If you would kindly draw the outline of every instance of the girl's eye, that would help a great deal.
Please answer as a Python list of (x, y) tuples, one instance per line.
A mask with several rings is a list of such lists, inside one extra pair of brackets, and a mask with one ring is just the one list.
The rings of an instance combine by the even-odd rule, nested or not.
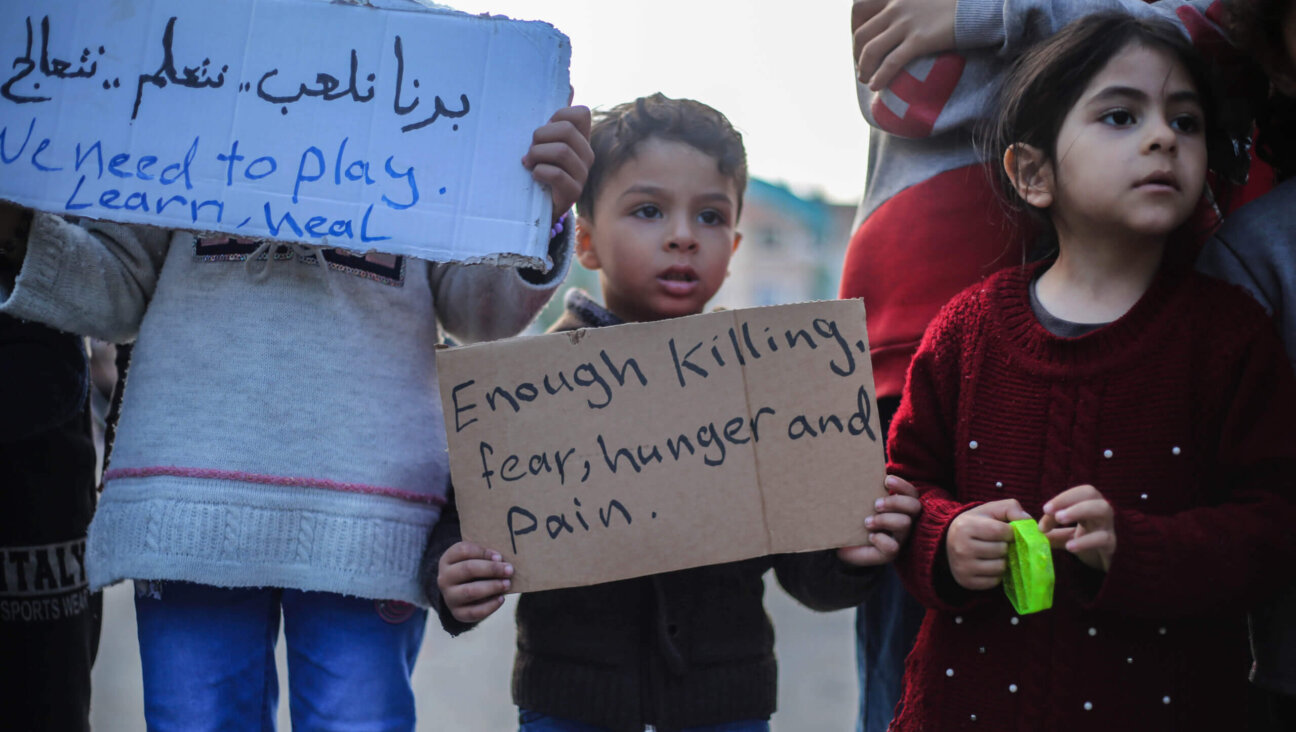
[(1118, 109), (1107, 112), (1098, 119), (1103, 123), (1120, 127), (1128, 126), (1134, 124), (1136, 120), (1134, 116), (1130, 111), (1122, 109)]
[(1196, 115), (1190, 114), (1184, 114), (1176, 117), (1171, 120), (1171, 127), (1179, 132), (1191, 134), (1202, 130), (1202, 122)]
[(644, 204), (634, 209), (632, 215), (639, 218), (653, 219), (662, 217), (661, 210), (655, 204)]
[(720, 212), (709, 209), (701, 212), (698, 216), (698, 220), (702, 223), (708, 225), (721, 225), (725, 223), (725, 218)]

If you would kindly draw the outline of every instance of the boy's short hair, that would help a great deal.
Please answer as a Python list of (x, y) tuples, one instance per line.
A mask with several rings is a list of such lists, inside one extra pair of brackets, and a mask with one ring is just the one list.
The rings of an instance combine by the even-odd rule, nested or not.
[(742, 137), (725, 116), (710, 106), (690, 99), (674, 99), (657, 93), (596, 113), (591, 132), (591, 143), (595, 159), (589, 170), (586, 183), (577, 202), (577, 211), (582, 216), (593, 219), (594, 203), (604, 181), (635, 155), (640, 144), (652, 138), (686, 144), (714, 158), (720, 173), (734, 181), (738, 192), (737, 207), (740, 215), (747, 181), (747, 163)]

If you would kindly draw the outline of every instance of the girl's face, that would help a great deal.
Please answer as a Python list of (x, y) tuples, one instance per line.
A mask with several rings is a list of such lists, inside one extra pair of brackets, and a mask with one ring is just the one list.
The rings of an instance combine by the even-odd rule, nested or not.
[(1202, 195), (1207, 161), (1204, 115), (1198, 94), (1188, 73), (1168, 51), (1131, 44), (1114, 56), (1090, 82), (1062, 122), (1056, 143), (1054, 160), (1042, 162), (1032, 204), (1047, 209), (1062, 242), (1078, 238), (1106, 237), (1161, 240), (1189, 218)]

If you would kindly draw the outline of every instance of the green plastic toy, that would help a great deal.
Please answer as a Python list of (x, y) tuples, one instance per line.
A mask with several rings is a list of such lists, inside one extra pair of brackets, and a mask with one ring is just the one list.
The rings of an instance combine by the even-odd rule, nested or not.
[(1009, 545), (1007, 568), (1003, 581), (1005, 592), (1018, 614), (1030, 614), (1051, 608), (1052, 604), (1055, 578), (1049, 542), (1033, 519), (1023, 519), (1010, 522), (1013, 532), (1013, 539)]

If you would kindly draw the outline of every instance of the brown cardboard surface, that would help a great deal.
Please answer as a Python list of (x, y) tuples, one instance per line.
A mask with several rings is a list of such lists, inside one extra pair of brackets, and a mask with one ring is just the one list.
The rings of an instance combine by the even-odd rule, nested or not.
[(874, 500), (883, 494), (884, 463), (862, 301), (847, 300), (719, 312), (669, 320), (506, 340), (439, 351), (438, 365), (453, 479), (465, 538), (497, 551), (515, 565), (514, 592), (583, 585), (775, 553), (808, 551), (861, 543)]

